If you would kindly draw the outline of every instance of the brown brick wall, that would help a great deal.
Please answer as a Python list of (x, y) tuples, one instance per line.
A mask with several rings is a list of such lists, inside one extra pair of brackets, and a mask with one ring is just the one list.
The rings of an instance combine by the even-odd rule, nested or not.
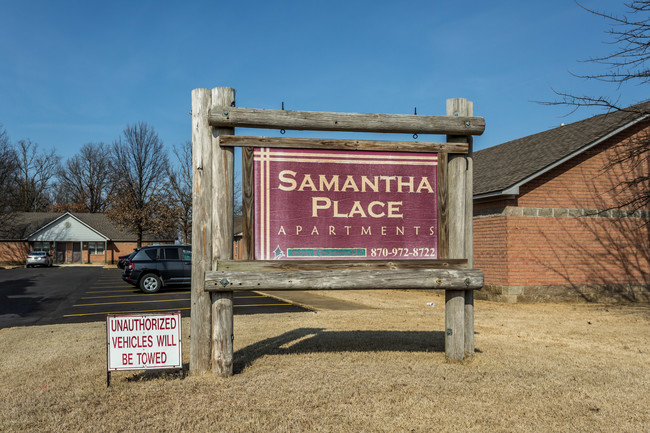
[[(649, 257), (650, 246), (648, 227), (641, 219), (575, 218), (543, 218), (507, 217), (508, 285), (515, 286), (608, 284), (650, 284), (650, 262)], [(504, 284), (496, 280), (489, 280), (488, 284)]]
[(233, 259), (236, 260), (240, 260), (242, 259), (243, 251), (243, 243), (241, 239), (235, 239), (233, 243)]
[(8, 242), (0, 242), (0, 264), (13, 265), (25, 264), (27, 255), (29, 251), (27, 242), (17, 241), (10, 241)]
[(491, 218), (474, 218), (474, 267), (480, 269), (484, 272), (486, 282), (488, 281), (492, 284), (508, 284), (507, 270), (508, 266), (507, 259), (507, 238), (506, 217), (495, 217)]
[[(650, 133), (650, 127), (640, 126), (603, 143), (521, 187), (518, 199), (474, 204), (474, 266), (484, 271), (486, 285), (490, 286), (499, 300), (557, 299), (557, 293), (572, 292), (572, 297), (588, 299), (583, 293), (597, 293), (592, 287), (626, 287), (647, 288), (650, 284), (650, 225), (647, 218), (647, 212), (627, 218), (609, 218), (617, 215), (617, 211), (596, 217), (584, 216), (583, 209), (603, 210), (619, 206), (627, 196), (616, 189), (622, 179), (642, 173), (647, 175), (649, 168), (647, 162), (634, 167), (630, 165), (607, 170), (603, 169), (615, 154), (641, 136)], [(544, 287), (550, 288), (547, 298), (544, 292)], [(599, 290), (609, 296), (613, 293)]]

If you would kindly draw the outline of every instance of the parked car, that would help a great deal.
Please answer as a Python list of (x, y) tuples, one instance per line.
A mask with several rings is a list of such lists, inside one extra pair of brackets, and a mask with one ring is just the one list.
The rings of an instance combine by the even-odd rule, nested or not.
[(124, 271), (122, 275), (123, 280), (138, 287), (145, 293), (154, 293), (159, 291), (162, 287), (170, 285), (189, 285), (191, 281), (191, 246), (185, 245), (158, 245), (143, 247), (134, 253), (125, 264)]
[(141, 249), (137, 247), (134, 251), (128, 254), (120, 256), (118, 256), (118, 260), (117, 267), (121, 269), (124, 269), (125, 265), (131, 257), (135, 255), (135, 253)]
[(53, 265), (53, 259), (49, 252), (43, 251), (31, 251), (27, 256), (26, 263), (26, 267), (39, 266), (48, 266), (48, 267)]

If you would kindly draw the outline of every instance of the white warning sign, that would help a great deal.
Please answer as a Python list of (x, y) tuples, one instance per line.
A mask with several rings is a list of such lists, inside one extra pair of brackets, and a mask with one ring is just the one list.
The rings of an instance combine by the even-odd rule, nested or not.
[(107, 315), (107, 357), (108, 371), (169, 368), (182, 368), (181, 331), (181, 316), (180, 312), (176, 313), (149, 314), (145, 315)]

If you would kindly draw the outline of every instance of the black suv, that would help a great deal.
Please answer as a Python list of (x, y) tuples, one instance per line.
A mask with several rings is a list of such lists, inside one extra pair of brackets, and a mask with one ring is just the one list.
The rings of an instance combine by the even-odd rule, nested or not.
[(156, 293), (164, 286), (178, 284), (190, 285), (191, 281), (191, 246), (185, 245), (156, 245), (143, 247), (128, 259), (122, 275), (123, 280), (138, 287), (145, 293)]

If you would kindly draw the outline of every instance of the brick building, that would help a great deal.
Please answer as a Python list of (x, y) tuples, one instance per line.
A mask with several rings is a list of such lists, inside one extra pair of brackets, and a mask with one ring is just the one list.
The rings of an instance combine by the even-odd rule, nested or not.
[[(9, 214), (0, 228), (0, 264), (24, 264), (28, 251), (48, 251), (52, 254), (55, 263), (78, 263), (110, 264), (116, 263), (119, 256), (132, 252), (137, 247), (137, 237), (134, 233), (121, 229), (113, 224), (103, 213), (58, 213), (31, 212)], [(174, 238), (145, 233), (143, 237), (143, 245), (149, 245), (153, 243), (174, 243)]]
[[(631, 107), (627, 110), (601, 115), (519, 139), (477, 152), (474, 156), (474, 267), (484, 270), (486, 286), (476, 297), (508, 302), (570, 300), (650, 300), (650, 223), (648, 206), (638, 209), (626, 203), (633, 193), (648, 190), (649, 163), (647, 154), (621, 164), (609, 164), (619, 155), (650, 133), (650, 102)], [(622, 187), (622, 181), (645, 176), (644, 181), (628, 189)]]

